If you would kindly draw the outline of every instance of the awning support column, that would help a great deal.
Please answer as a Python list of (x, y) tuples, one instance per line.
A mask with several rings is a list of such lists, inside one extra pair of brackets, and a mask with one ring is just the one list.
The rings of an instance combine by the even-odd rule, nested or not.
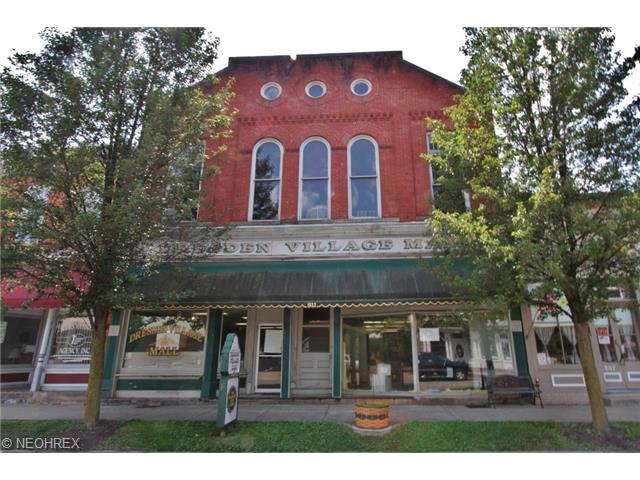
[(101, 388), (101, 398), (106, 399), (111, 397), (115, 383), (116, 359), (117, 356), (121, 325), (123, 320), (123, 309), (112, 310), (110, 325), (107, 332), (106, 346), (106, 350), (104, 358), (104, 363), (103, 378)]
[(204, 368), (202, 385), (201, 390), (201, 397), (205, 399), (211, 399), (216, 398), (218, 383), (217, 375), (222, 325), (222, 309), (209, 309), (209, 319), (207, 331), (206, 346), (204, 361)]
[(291, 322), (291, 308), (285, 308), (283, 315), (283, 332), (282, 339), (283, 343), (282, 350), (282, 361), (281, 384), (281, 398), (285, 399), (290, 397), (290, 366)]
[(341, 310), (339, 306), (333, 309), (333, 346), (332, 379), (332, 398), (341, 398), (342, 394), (342, 325)]
[(510, 316), (511, 322), (520, 322), (520, 331), (512, 331), (513, 342), (515, 351), (515, 355), (517, 368), (517, 372), (519, 376), (530, 376), (527, 358), (526, 348), (522, 324), (522, 316), (520, 306), (511, 309)]

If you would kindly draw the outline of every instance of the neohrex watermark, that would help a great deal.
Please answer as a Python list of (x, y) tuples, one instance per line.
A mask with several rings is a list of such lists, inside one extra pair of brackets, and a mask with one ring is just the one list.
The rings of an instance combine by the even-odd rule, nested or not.
[(80, 439), (75, 437), (15, 437), (17, 438), (3, 437), (0, 443), (1, 443), (3, 449), (30, 450), (67, 450), (80, 449)]

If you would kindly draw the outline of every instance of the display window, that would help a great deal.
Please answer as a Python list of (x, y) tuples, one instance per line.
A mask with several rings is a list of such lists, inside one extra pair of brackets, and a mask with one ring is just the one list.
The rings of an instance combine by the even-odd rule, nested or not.
[(2, 312), (0, 319), (0, 359), (2, 365), (32, 365), (34, 360), (39, 329), (41, 321), (41, 315), (29, 316)]
[(418, 372), (420, 384), (420, 390), (435, 393), (443, 391), (474, 390), (485, 388), (487, 376), (501, 374), (513, 374), (515, 368), (512, 351), (508, 322), (503, 319), (490, 318), (480, 314), (470, 315), (454, 312), (416, 314)]
[(345, 354), (344, 356), (347, 388), (357, 390), (370, 390), (374, 392), (407, 391), (414, 389), (411, 324), (409, 315), (388, 315), (384, 316), (343, 318)]
[(201, 373), (203, 368), (205, 335), (206, 331), (207, 315), (206, 311), (185, 311), (139, 312), (133, 311), (130, 316), (125, 348), (122, 370), (150, 373), (177, 372), (189, 374)]
[(90, 322), (87, 317), (62, 316), (57, 322), (53, 342), (49, 358), (48, 363), (57, 364), (89, 365), (91, 358), (91, 346), (93, 334)]
[(620, 338), (620, 343), (621, 357), (626, 361), (635, 362), (640, 361), (640, 350), (638, 340), (638, 338), (630, 310), (622, 308), (614, 309), (614, 318), (616, 322)]
[(531, 307), (533, 323), (533, 330), (535, 338), (537, 359), (540, 366), (564, 365), (580, 365), (580, 359), (578, 354), (576, 333), (570, 316), (564, 313), (557, 315), (552, 315), (544, 314), (541, 310), (534, 306)]

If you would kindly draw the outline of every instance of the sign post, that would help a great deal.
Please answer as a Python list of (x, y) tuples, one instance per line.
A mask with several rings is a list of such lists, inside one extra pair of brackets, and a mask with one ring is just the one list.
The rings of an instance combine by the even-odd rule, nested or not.
[(217, 401), (217, 409), (216, 426), (221, 429), (237, 419), (239, 395), (239, 385), (238, 376), (240, 371), (241, 355), (237, 334), (229, 333), (225, 340), (220, 359), (220, 365), (221, 379), (218, 392)]

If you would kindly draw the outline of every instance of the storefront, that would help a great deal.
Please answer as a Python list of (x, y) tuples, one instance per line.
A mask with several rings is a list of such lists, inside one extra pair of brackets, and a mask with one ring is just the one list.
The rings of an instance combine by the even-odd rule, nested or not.
[[(416, 235), (423, 228), (419, 222), (401, 225), (375, 225), (377, 236), (371, 236), (371, 224), (332, 226), (328, 239), (324, 225), (245, 227), (234, 233), (221, 252), (211, 256), (204, 247), (201, 262), (179, 265), (153, 276), (140, 290), (148, 299), (157, 298), (169, 292), (188, 291), (183, 300), (172, 305), (158, 303), (115, 313), (110, 327), (103, 397), (213, 397), (217, 383), (217, 356), (228, 332), (238, 334), (242, 354), (240, 385), (243, 393), (287, 397), (402, 396), (453, 396), (483, 397), (487, 374), (527, 372), (521, 320), (512, 321), (507, 314), (498, 319), (479, 312), (472, 315), (465, 313), (462, 300), (454, 297), (421, 262), (426, 249), (423, 240)], [(256, 233), (268, 238), (255, 240)]]
[[(567, 315), (543, 316), (534, 306), (523, 308), (524, 314), (525, 336), (531, 373), (539, 378), (546, 398), (552, 402), (573, 404), (587, 401), (584, 376), (582, 370), (573, 324)], [(639, 322), (637, 306), (626, 295), (622, 289), (611, 289), (609, 300), (613, 309), (612, 313), (604, 317), (596, 318), (590, 327), (593, 351), (605, 395), (611, 399), (620, 398), (624, 400), (640, 398), (640, 349), (638, 341)]]
[[(1, 378), (3, 388), (36, 391), (42, 390), (61, 391), (80, 391), (86, 389), (91, 355), (91, 346), (92, 332), (88, 318), (71, 315), (57, 298), (41, 298), (34, 301), (33, 294), (21, 287), (3, 292), (2, 307), (0, 312)], [(29, 304), (29, 308), (21, 307)]]

